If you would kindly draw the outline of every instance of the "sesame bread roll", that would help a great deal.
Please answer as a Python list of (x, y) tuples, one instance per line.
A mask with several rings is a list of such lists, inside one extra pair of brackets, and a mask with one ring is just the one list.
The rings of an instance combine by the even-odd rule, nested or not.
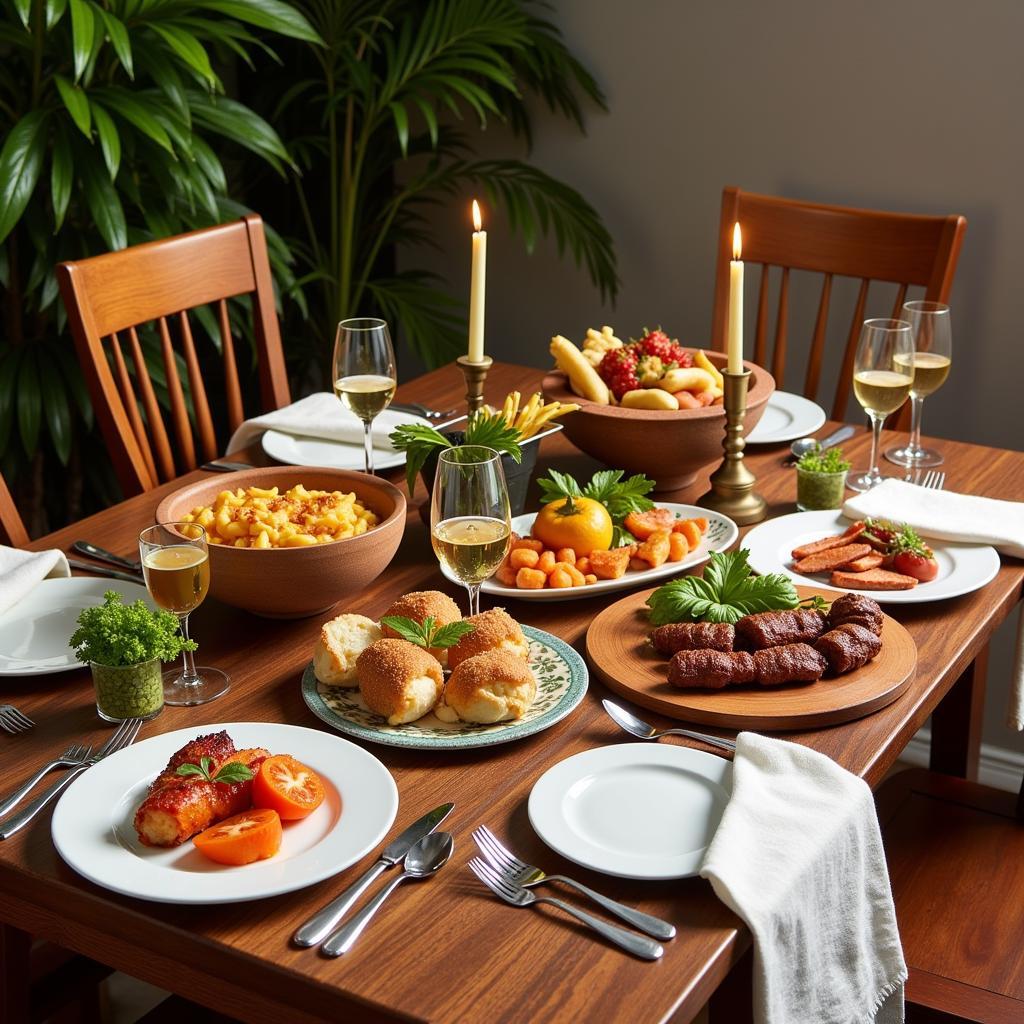
[(537, 690), (536, 680), (526, 661), (509, 650), (494, 650), (463, 660), (451, 673), (441, 701), (435, 709), (436, 716), (446, 722), (462, 721), (487, 724), (521, 718), (533, 703)]
[(440, 697), (443, 686), (443, 671), (439, 662), (428, 652), (406, 640), (385, 638), (377, 641), (365, 649), (357, 658), (357, 672), (361, 694), (370, 710), (386, 718), (390, 725), (406, 724), (422, 717), (432, 710)]
[(505, 650), (524, 660), (529, 659), (529, 645), (518, 623), (500, 607), (464, 619), (475, 627), (473, 631), (463, 636), (458, 643), (448, 649), (448, 667), (454, 669), (463, 662), (478, 655), (492, 651)]

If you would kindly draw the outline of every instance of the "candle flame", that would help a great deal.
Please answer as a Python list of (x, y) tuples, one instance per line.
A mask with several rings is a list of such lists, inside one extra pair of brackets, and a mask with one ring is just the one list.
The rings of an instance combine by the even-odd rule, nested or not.
[(742, 251), (742, 243), (740, 225), (737, 221), (734, 226), (733, 237), (733, 259), (738, 261), (741, 257)]
[(472, 205), (474, 230), (478, 232), (482, 230), (482, 222), (480, 208), (478, 203), (474, 198)]

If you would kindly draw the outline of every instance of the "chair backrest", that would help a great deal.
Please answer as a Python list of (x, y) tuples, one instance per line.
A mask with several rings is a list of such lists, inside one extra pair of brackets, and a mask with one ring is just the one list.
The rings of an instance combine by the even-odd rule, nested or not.
[[(790, 271), (821, 273), (823, 278), (804, 379), (804, 395), (815, 401), (819, 390), (834, 277), (858, 278), (860, 283), (830, 412), (833, 419), (844, 419), (852, 387), (852, 373), (859, 334), (866, 312), (871, 281), (897, 285), (894, 306), (869, 315), (898, 317), (910, 286), (923, 287), (926, 300), (947, 302), (966, 228), (966, 218), (955, 215), (942, 217), (892, 213), (802, 202), (745, 192), (729, 186), (723, 190), (718, 246), (712, 337), (714, 347), (724, 350), (734, 223), (741, 223), (744, 265), (761, 264), (753, 361), (770, 369), (781, 388), (787, 355)], [(768, 363), (769, 280), (771, 267), (781, 268), (772, 356)]]
[[(110, 449), (119, 480), (127, 494), (140, 493), (195, 467), (200, 459), (209, 461), (220, 453), (188, 313), (197, 307), (210, 306), (219, 330), (228, 427), (232, 432), (246, 418), (226, 299), (250, 295), (263, 413), (282, 406), (290, 400), (262, 219), (252, 214), (241, 220), (58, 266), (57, 275), (79, 356), (106, 443)], [(169, 434), (148, 369), (137, 328), (150, 322), (156, 327), (169, 405)], [(187, 380), (187, 396), (180, 371), (171, 335), (176, 333)], [(123, 347), (126, 341), (133, 372), (129, 370)]]
[(0, 542), (16, 547), (21, 547), (27, 545), (30, 539), (8, 488), (1, 474), (0, 476)]

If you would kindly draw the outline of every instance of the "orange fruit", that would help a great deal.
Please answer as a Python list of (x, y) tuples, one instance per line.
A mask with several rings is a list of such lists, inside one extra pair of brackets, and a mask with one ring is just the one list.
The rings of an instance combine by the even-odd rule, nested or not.
[(236, 866), (247, 864), (274, 856), (280, 848), (283, 831), (281, 821), (276, 811), (265, 809), (253, 809), (228, 818), (198, 834), (193, 839), (194, 846), (206, 856), (217, 863)]
[(593, 499), (582, 497), (564, 497), (549, 503), (540, 510), (533, 525), (532, 534), (550, 549), (572, 548), (578, 557), (589, 556), (592, 551), (610, 549), (613, 536), (613, 525), (611, 517), (604, 505)]
[(266, 757), (253, 783), (252, 792), (254, 807), (273, 809), (284, 820), (296, 820), (306, 817), (323, 802), (325, 795), (323, 784), (314, 771), (291, 756), (283, 754)]

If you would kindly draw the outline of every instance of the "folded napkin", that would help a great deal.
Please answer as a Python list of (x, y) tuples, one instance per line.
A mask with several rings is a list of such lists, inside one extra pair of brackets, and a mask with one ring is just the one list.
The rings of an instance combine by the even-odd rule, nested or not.
[(70, 569), (66, 556), (60, 550), (49, 550), (41, 552), (31, 552), (0, 545), (0, 614), (7, 611), (28, 595), (35, 586), (45, 578), (70, 577)]
[(824, 755), (793, 743), (742, 732), (737, 738), (732, 795), (705, 858), (700, 875), (709, 879), (717, 896), (746, 922), (754, 936), (754, 1017), (757, 1024), (892, 1024), (903, 1021), (903, 985), (907, 976), (875, 808), (869, 786)]
[[(898, 479), (887, 479), (873, 489), (848, 499), (843, 508), (844, 515), (854, 519), (869, 517), (884, 518), (911, 524), (924, 538), (993, 545), (1002, 555), (1024, 558), (1024, 503), (994, 499), (925, 488)], [(1018, 731), (1024, 730), (1024, 606), (1022, 606), (1018, 626), (1007, 720), (1008, 726)]]
[[(284, 407), (246, 421), (234, 432), (225, 451), (231, 453), (251, 445), (264, 431), (273, 429), (284, 433), (362, 446), (364, 434), (363, 422), (346, 408), (333, 393), (316, 393)], [(401, 423), (424, 423), (417, 416), (386, 409), (373, 420), (371, 430), (374, 448), (392, 450), (387, 436)]]

